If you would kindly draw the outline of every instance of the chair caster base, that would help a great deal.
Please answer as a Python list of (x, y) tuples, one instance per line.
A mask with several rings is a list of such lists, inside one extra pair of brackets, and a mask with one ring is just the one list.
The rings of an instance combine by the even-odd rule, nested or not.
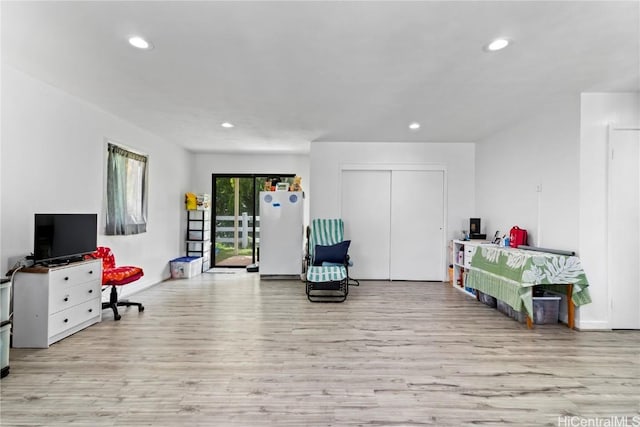
[(114, 316), (114, 320), (117, 321), (121, 319), (121, 316), (118, 311), (118, 307), (126, 307), (135, 306), (138, 308), (138, 312), (144, 312), (144, 307), (141, 303), (131, 302), (127, 300), (117, 300), (117, 294), (113, 286), (112, 289), (109, 302), (102, 302), (102, 309), (112, 309)]

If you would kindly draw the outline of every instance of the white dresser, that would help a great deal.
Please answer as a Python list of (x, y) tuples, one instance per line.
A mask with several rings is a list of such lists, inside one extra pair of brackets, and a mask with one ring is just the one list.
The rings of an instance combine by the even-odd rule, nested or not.
[(58, 267), (48, 268), (42, 267), (30, 268), (17, 273), (14, 280), (14, 291), (13, 348), (46, 348), (51, 344), (93, 324), (101, 321), (102, 308), (101, 299), (101, 288), (102, 266), (101, 260), (89, 260)]

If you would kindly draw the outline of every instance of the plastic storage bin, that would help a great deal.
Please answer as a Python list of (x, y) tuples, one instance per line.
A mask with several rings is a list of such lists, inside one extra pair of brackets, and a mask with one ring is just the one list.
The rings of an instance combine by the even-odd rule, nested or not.
[(545, 290), (543, 296), (551, 296), (560, 298), (559, 304), (558, 315), (558, 322), (568, 323), (568, 315), (567, 298), (566, 294), (554, 291)]
[[(209, 221), (210, 219), (210, 210), (197, 210), (189, 213), (189, 219), (194, 221), (194, 226), (197, 226), (196, 221)], [(205, 225), (207, 230), (208, 228), (209, 230), (208, 223)]]
[(558, 323), (559, 317), (559, 308), (561, 297), (557, 296), (551, 296), (545, 292), (545, 296), (539, 297), (533, 297), (533, 320), (535, 324), (553, 324)]
[(170, 261), (171, 276), (173, 279), (190, 278), (196, 276), (202, 272), (202, 263), (203, 261), (201, 257), (181, 257)]
[[(561, 297), (557, 296), (551, 296), (545, 292), (544, 296), (537, 297), (533, 297), (533, 324), (553, 324), (558, 323), (559, 317), (559, 308)], [(496, 305), (498, 310), (504, 314), (522, 323), (526, 321), (526, 313), (515, 310), (507, 304), (502, 301), (498, 300)]]
[(512, 310), (510, 306), (503, 301), (501, 300), (497, 300), (496, 303), (496, 307), (498, 311), (508, 316), (510, 316), (511, 310)]
[(8, 375), (9, 371), (9, 357), (10, 337), (10, 333), (11, 325), (9, 321), (0, 322), (0, 378)]
[(209, 237), (209, 232), (208, 230), (204, 231), (194, 230), (196, 231), (189, 231), (188, 234), (188, 239), (191, 240), (196, 240), (200, 241), (207, 240)]
[(478, 294), (478, 298), (480, 302), (493, 308), (496, 308), (497, 304), (497, 302), (496, 298), (477, 290)]
[(509, 305), (501, 300), (496, 300), (496, 307), (499, 311), (507, 316), (512, 318), (521, 323), (523, 323), (526, 319), (526, 315), (524, 312), (520, 312), (515, 310)]
[(517, 311), (510, 307), (510, 317), (519, 322), (520, 323), (524, 323), (526, 320), (527, 314), (523, 311)]
[(210, 242), (208, 241), (187, 241), (187, 251), (206, 252), (204, 251), (208, 252), (210, 247)]

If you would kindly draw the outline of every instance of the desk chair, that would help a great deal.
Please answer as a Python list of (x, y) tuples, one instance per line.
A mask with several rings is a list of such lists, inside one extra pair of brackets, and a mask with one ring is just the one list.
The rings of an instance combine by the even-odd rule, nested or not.
[(88, 258), (101, 259), (103, 264), (102, 279), (102, 286), (103, 291), (111, 287), (109, 302), (102, 302), (102, 309), (111, 308), (114, 314), (114, 320), (119, 321), (121, 316), (118, 312), (117, 306), (137, 306), (139, 312), (144, 311), (144, 307), (141, 303), (131, 302), (127, 300), (118, 300), (118, 296), (117, 287), (126, 285), (140, 279), (144, 274), (142, 268), (133, 266), (116, 266), (115, 257), (110, 248), (106, 247), (98, 247), (96, 251), (91, 254), (87, 255)]

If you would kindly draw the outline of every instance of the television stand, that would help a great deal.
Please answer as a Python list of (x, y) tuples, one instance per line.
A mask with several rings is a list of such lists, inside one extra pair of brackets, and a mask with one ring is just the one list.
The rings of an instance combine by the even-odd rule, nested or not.
[(101, 298), (102, 266), (101, 260), (88, 260), (59, 267), (46, 268), (42, 267), (28, 268), (18, 271), (14, 279), (14, 289), (13, 348), (44, 348), (101, 320), (102, 307)]

